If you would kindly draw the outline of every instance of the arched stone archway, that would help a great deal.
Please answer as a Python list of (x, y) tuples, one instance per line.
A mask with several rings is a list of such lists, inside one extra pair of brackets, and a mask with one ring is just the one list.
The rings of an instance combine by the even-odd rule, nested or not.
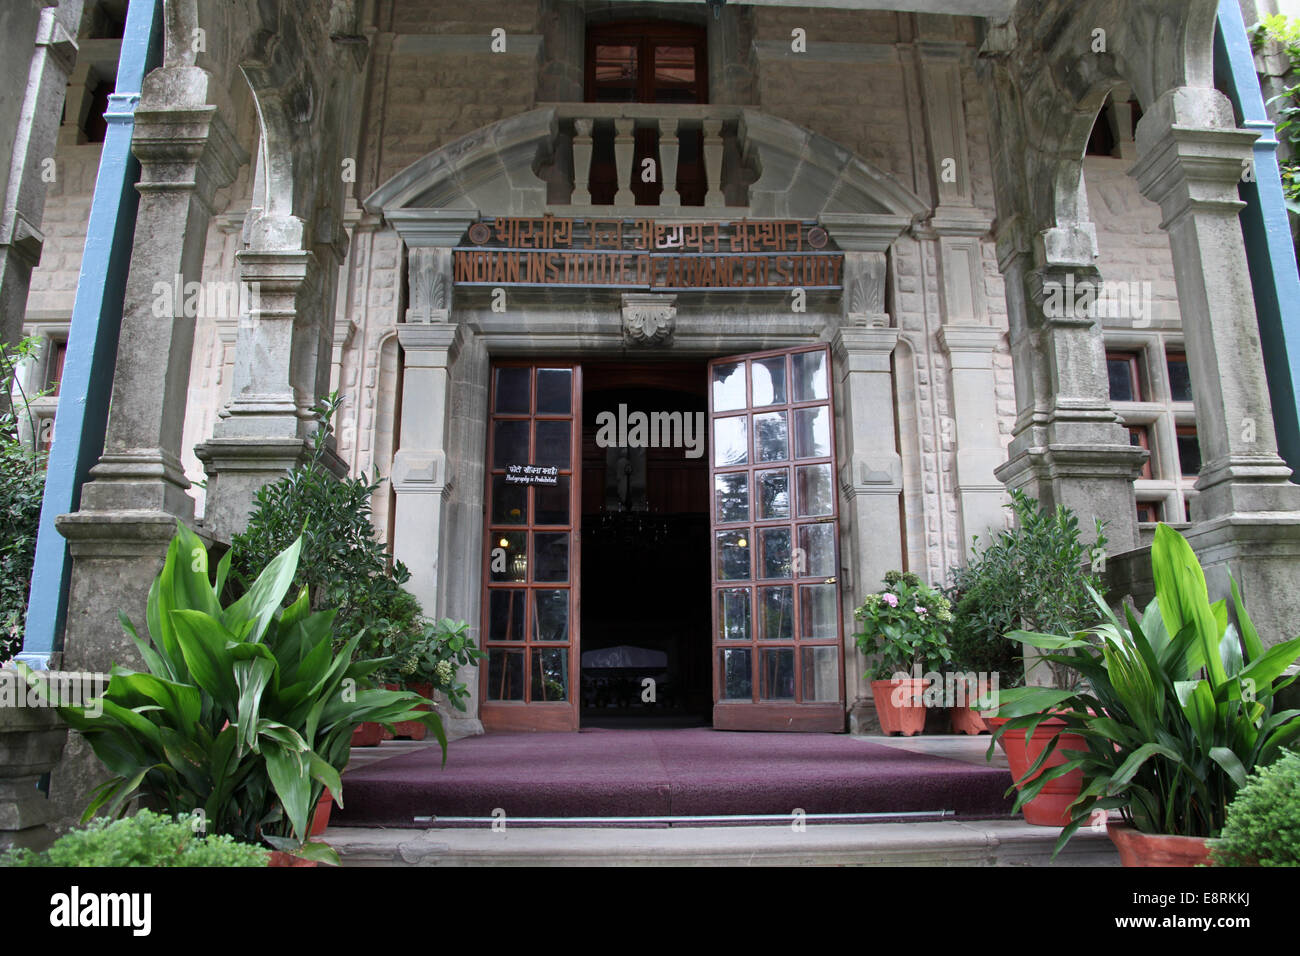
[[(1239, 573), (1254, 574), (1261, 603), (1278, 566), (1251, 560), (1256, 513), (1296, 513), (1300, 500), (1277, 450), (1238, 213), (1237, 183), (1250, 162), (1254, 134), (1238, 129), (1229, 101), (1214, 88), (1213, 57), (1217, 4), (1211, 0), (1172, 5), (1147, 0), (1122, 4), (1100, 0), (1019, 4), (1014, 17), (989, 32), (983, 65), (993, 109), (1004, 132), (995, 160), (999, 213), (999, 256), (1008, 291), (1019, 412), (1009, 461), (998, 474), (1010, 486), (1024, 488), (1048, 504), (1064, 503), (1083, 516), (1106, 519), (1113, 554), (1138, 548), (1132, 481), (1144, 456), (1131, 448), (1110, 403), (1100, 323), (1085, 314), (1048, 314), (1049, 292), (1064, 282), (1100, 283), (1096, 239), (1083, 188), (1082, 159), (1089, 131), (1108, 90), (1120, 83), (1130, 87), (1145, 109), (1137, 134), (1138, 161), (1132, 172), (1145, 196), (1160, 205), (1170, 241), (1196, 402), (1197, 429), (1204, 457), (1189, 537), (1195, 546), (1213, 551), (1212, 586), (1224, 597), (1229, 560)], [(1279, 625), (1298, 609), (1284, 602), (1276, 619)]]

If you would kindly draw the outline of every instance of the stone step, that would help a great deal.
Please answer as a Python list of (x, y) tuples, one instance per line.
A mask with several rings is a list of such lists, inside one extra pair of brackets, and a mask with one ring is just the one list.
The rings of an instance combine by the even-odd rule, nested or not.
[(321, 838), (337, 850), (344, 866), (673, 866), (687, 865), (1018, 866), (1119, 866), (1116, 850), (1104, 831), (1081, 830), (1053, 862), (1050, 855), (1060, 830), (1027, 824), (1018, 819), (855, 824), (809, 824), (800, 832), (787, 825), (648, 828), (606, 827), (509, 827), (498, 832), (485, 827), (429, 829), (329, 828)]

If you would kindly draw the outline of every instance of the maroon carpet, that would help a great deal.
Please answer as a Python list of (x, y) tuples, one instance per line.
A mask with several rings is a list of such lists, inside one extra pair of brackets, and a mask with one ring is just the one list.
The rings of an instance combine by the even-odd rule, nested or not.
[(658, 731), (597, 730), (580, 733), (501, 733), (463, 739), (450, 744), (445, 770), (437, 746), (380, 761), (344, 775), (345, 809), (335, 808), (332, 825), (424, 828), (415, 816), (491, 816), (498, 807), (509, 817), (789, 814), (797, 807), (808, 813), (894, 812), (948, 810), (967, 817), (995, 817), (1010, 814), (1011, 801), (1002, 795), (1012, 782), (1007, 771), (912, 753), (829, 734), (729, 733), (703, 729)]

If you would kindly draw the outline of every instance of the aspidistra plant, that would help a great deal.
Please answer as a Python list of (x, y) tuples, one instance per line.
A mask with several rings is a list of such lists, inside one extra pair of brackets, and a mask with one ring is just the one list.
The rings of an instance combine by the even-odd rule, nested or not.
[(1126, 605), (1124, 622), (1095, 594), (1106, 623), (1070, 637), (1016, 631), (1009, 637), (1045, 651), (1047, 660), (1073, 668), (1082, 678), (1076, 689), (1020, 688), (1002, 693), (998, 716), (1012, 718), (999, 732), (1023, 727), (1030, 734), (1049, 716), (1065, 720), (1064, 732), (1082, 735), (1088, 751), (1060, 748), (1067, 761), (1034, 777), (1057, 747), (1055, 739), (1023, 776), (1016, 810), (1039, 794), (1047, 783), (1078, 769), (1085, 783), (1055, 849), (1059, 851), (1080, 826), (1094, 819), (1094, 812), (1116, 809), (1141, 832), (1204, 837), (1216, 837), (1223, 827), (1227, 805), (1253, 769), (1271, 764), (1286, 745), (1300, 737), (1300, 710), (1273, 711), (1274, 695), (1296, 679), (1284, 673), (1300, 656), (1300, 636), (1266, 648), (1243, 604), (1235, 579), (1230, 584), (1237, 624), (1229, 623), (1226, 600), (1210, 603), (1203, 570), (1189, 544), (1179, 533), (1163, 524), (1158, 527), (1151, 553), (1156, 596), (1139, 619)]
[(121, 622), (145, 661), (147, 673), (114, 665), (104, 696), (91, 707), (60, 706), (60, 713), (86, 740), (114, 776), (95, 791), (84, 820), (102, 810), (115, 817), (137, 795), (172, 814), (203, 810), (209, 833), (229, 833), (243, 841), (329, 857), (328, 848), (306, 842), (311, 813), (325, 786), (342, 806), (341, 770), (347, 765), (352, 731), (363, 722), (421, 721), (431, 728), (446, 757), (446, 737), (437, 712), (415, 709), (428, 701), (409, 691), (391, 691), (374, 687), (368, 676), (387, 661), (352, 659), (361, 635), (350, 637), (337, 653), (333, 646), (333, 611), (311, 612), (305, 587), (287, 608), (281, 607), (293, 579), (302, 543), (300, 538), (269, 562), (244, 595), (223, 609), (220, 598), (230, 567), (230, 552), (219, 561), (214, 582), (209, 579), (207, 550), (197, 535), (181, 524), (147, 598), (148, 641), (140, 637), (124, 615)]

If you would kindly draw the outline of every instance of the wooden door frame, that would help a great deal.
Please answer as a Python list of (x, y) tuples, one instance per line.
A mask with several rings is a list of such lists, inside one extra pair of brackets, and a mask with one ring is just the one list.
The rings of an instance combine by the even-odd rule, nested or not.
[[(568, 700), (565, 704), (527, 701), (531, 686), (533, 647), (545, 649), (545, 644), (534, 644), (529, 634), (535, 602), (526, 600), (523, 640), (517, 649), (523, 650), (525, 701), (494, 701), (489, 699), (490, 659), (480, 664), (479, 719), (487, 731), (575, 731), (579, 729), (581, 664), (581, 457), (583, 397), (582, 366), (579, 360), (544, 357), (529, 359), (492, 358), (489, 362), (488, 417), (484, 455), (483, 544), (480, 567), (480, 615), (483, 650), (489, 651), (490, 619), (490, 567), (494, 529), (491, 519), (494, 448), (493, 422), (496, 417), (496, 369), (525, 367), (534, 370), (530, 380), (530, 411), (526, 419), (533, 425), (539, 420), (536, 408), (537, 370), (549, 368), (572, 369), (571, 396), (569, 519), (569, 627)], [(523, 526), (531, 569), (533, 560), (532, 541), (536, 516), (533, 489), (537, 486), (529, 486), (529, 522)], [(537, 583), (527, 580), (519, 585), (528, 592), (547, 589), (548, 582)], [(515, 651), (514, 642), (495, 642), (491, 646)], [(535, 428), (530, 428), (530, 448), (535, 442)]]
[[(800, 732), (844, 732), (847, 717), (845, 705), (846, 681), (840, 567), (840, 520), (833, 352), (824, 342), (720, 357), (709, 360), (708, 401), (709, 445), (711, 636), (710, 642), (714, 687), (713, 728), (719, 730), (791, 731)], [(729, 645), (719, 637), (718, 589), (727, 585), (718, 578), (715, 478), (718, 467), (712, 439), (715, 418), (732, 416), (743, 409), (715, 410), (711, 370), (722, 364), (739, 363), (821, 350), (826, 356), (827, 397), (824, 403), (830, 417), (830, 463), (832, 486), (832, 512), (829, 518), (834, 530), (835, 558), (834, 564), (836, 641), (805, 644), (796, 629), (793, 642), (763, 643), (752, 637), (746, 645), (737, 641)], [(806, 646), (836, 646), (837, 656), (838, 700), (807, 703), (799, 701), (800, 681), (796, 679), (796, 701), (759, 701), (759, 682), (754, 680), (751, 701), (723, 700), (721, 650), (749, 648), (753, 652), (752, 675), (757, 673), (763, 648), (791, 646), (795, 650), (796, 674), (802, 673), (801, 649)], [(785, 464), (789, 471), (791, 547), (797, 547), (798, 514), (796, 469), (800, 461), (794, 457), (793, 413), (788, 427), (789, 457)], [(747, 428), (748, 456), (749, 526), (752, 535), (760, 526), (755, 512), (757, 497), (753, 477), (761, 467), (754, 454), (754, 428)], [(751, 590), (751, 636), (758, 625), (758, 590), (763, 579), (757, 576), (758, 545), (751, 541), (751, 578), (739, 584)], [(793, 362), (786, 361), (790, 372), (787, 383), (789, 401), (783, 404), (792, 412), (798, 407), (815, 407), (823, 402), (798, 403), (793, 400)], [(744, 415), (751, 421), (754, 413), (751, 374), (746, 372)], [(800, 581), (796, 572), (791, 578), (792, 606), (798, 607)], [(825, 463), (823, 459), (807, 459), (806, 464)], [(781, 467), (781, 462), (771, 462), (769, 467)]]

